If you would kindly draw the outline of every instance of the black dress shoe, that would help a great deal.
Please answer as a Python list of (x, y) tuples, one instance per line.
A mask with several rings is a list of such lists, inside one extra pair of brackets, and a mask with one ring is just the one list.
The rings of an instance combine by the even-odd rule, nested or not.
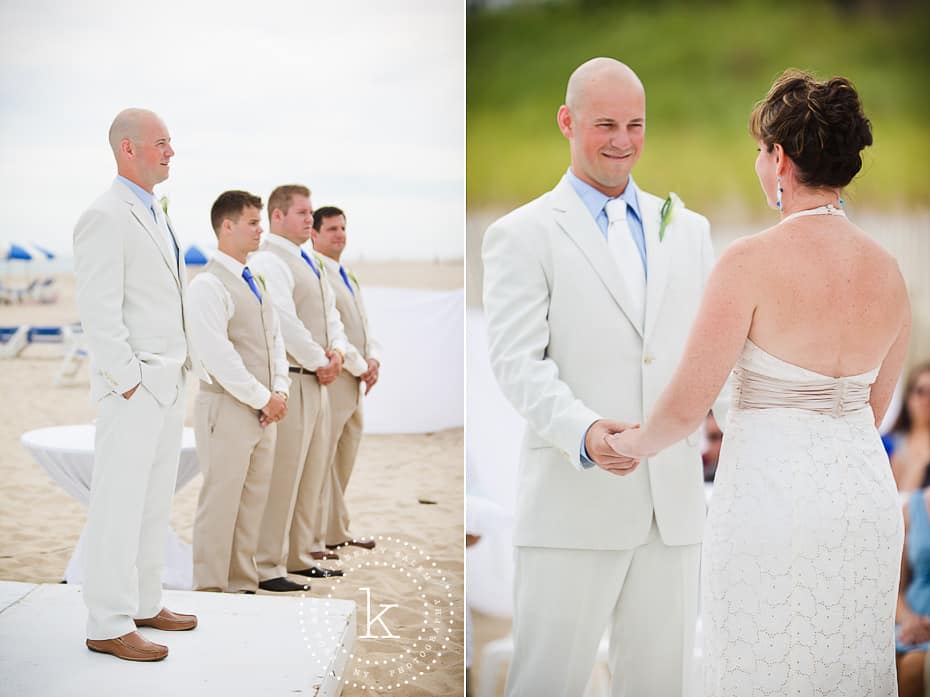
[(294, 583), (283, 576), (259, 582), (259, 588), (266, 591), (279, 592), (287, 592), (294, 591), (309, 590), (311, 586)]
[(333, 545), (327, 544), (326, 549), (333, 550), (347, 546), (354, 546), (370, 550), (375, 548), (376, 544), (373, 539), (352, 539)]
[(343, 571), (339, 569), (329, 569), (316, 566), (309, 567), (311, 568), (295, 571), (290, 571), (287, 573), (315, 578), (340, 577), (344, 575)]

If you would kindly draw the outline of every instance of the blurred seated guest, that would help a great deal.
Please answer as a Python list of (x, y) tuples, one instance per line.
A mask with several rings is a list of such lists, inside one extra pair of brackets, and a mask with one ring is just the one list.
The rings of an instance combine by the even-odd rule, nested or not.
[(703, 473), (705, 482), (711, 482), (714, 480), (721, 449), (723, 434), (711, 410), (705, 416), (704, 429), (704, 441), (702, 450)]
[(916, 365), (909, 375), (905, 388), (905, 403), (889, 435), (891, 442), (891, 463), (894, 476), (899, 491), (906, 492), (930, 486), (930, 414), (930, 361)]
[(930, 496), (930, 487), (911, 493), (904, 508), (905, 530), (905, 551), (902, 561), (901, 577), (896, 612), (896, 641), (899, 693), (901, 697), (920, 696), (924, 694), (923, 683), (924, 666), (930, 639), (930, 567), (930, 518), (928, 514), (928, 500)]

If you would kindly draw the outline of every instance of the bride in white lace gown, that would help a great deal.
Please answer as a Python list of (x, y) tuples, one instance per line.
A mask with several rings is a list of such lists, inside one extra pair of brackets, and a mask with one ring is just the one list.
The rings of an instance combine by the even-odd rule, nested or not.
[(752, 114), (750, 128), (761, 149), (755, 167), (770, 205), (784, 215), (779, 225), (734, 243), (721, 257), (710, 279), (679, 369), (642, 428), (607, 437), (616, 452), (645, 459), (695, 430), (732, 369), (732, 405), (726, 426), (702, 554), (705, 697), (812, 695), (855, 697), (896, 695), (894, 616), (903, 540), (901, 504), (876, 426), (884, 416), (907, 349), (910, 319), (906, 290), (895, 260), (846, 219), (839, 192), (861, 168), (860, 150), (871, 143), (870, 128), (853, 87), (841, 77), (823, 83), (791, 70), (780, 77)]

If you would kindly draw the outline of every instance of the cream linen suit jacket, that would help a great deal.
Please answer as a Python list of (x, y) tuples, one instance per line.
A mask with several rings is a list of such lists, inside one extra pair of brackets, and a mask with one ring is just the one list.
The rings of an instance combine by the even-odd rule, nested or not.
[(583, 469), (579, 459), (582, 440), (588, 426), (601, 417), (642, 423), (677, 366), (714, 259), (707, 218), (687, 210), (678, 210), (659, 241), (661, 198), (638, 191), (647, 250), (648, 277), (644, 328), (632, 321), (631, 302), (617, 265), (598, 226), (565, 177), (555, 189), (498, 220), (488, 229), (483, 243), (484, 299), (491, 366), (504, 395), (527, 421), (520, 457), (514, 545), (599, 550), (631, 549), (646, 541), (654, 512), (660, 535), (666, 545), (687, 545), (701, 542), (706, 508), (697, 434), (642, 462), (633, 473), (623, 478), (596, 467)]
[(91, 358), (90, 382), (92, 399), (98, 401), (109, 394), (122, 394), (140, 383), (162, 405), (171, 405), (177, 397), (182, 371), (191, 370), (206, 383), (211, 381), (187, 336), (184, 297), (187, 285), (186, 270), (182, 251), (178, 264), (151, 212), (127, 186), (118, 180), (83, 213), (75, 228), (74, 239), (78, 302)]

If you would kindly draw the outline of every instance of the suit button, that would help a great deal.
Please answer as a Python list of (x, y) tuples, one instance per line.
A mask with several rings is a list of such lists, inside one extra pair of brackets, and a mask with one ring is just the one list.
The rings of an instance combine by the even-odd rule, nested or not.
[(644, 357), (644, 364), (649, 365), (653, 362), (653, 358), (650, 354), (646, 354)]

